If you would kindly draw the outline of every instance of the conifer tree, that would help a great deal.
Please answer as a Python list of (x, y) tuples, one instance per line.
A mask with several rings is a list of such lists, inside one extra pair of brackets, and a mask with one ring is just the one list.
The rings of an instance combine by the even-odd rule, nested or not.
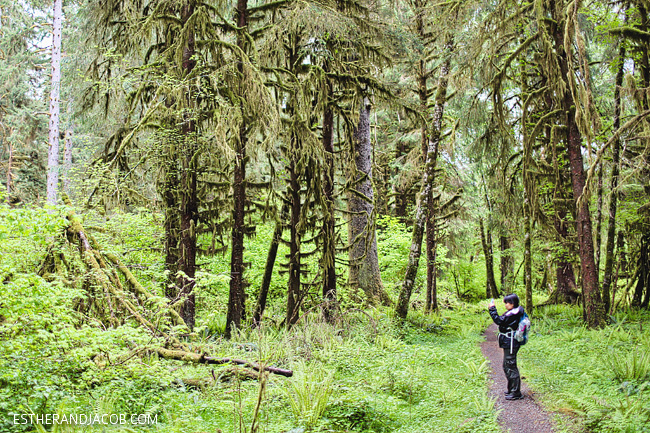
[[(161, 181), (159, 191), (166, 205), (165, 232), (166, 265), (171, 274), (167, 294), (174, 302), (181, 301), (184, 320), (191, 327), (194, 322), (193, 292), (199, 223), (217, 227), (209, 221), (202, 221), (200, 216), (209, 217), (215, 212), (201, 212), (200, 206), (205, 189), (199, 187), (216, 183), (205, 178), (220, 170), (208, 149), (227, 155), (234, 155), (234, 190), (238, 193), (244, 191), (245, 160), (242, 139), (274, 126), (276, 105), (272, 100), (259, 73), (247, 53), (246, 30), (224, 20), (215, 7), (190, 0), (173, 4), (162, 1), (146, 5), (107, 1), (94, 5), (91, 11), (97, 38), (104, 47), (113, 49), (127, 61), (134, 62), (139, 66), (126, 72), (140, 76), (139, 85), (126, 95), (131, 110), (125, 127), (116, 133), (108, 143), (104, 158), (110, 167), (120, 167), (129, 173), (128, 150), (133, 148), (139, 133), (154, 130), (163, 145), (156, 149), (161, 162)], [(243, 307), (243, 287), (240, 291), (236, 283), (243, 280), (243, 227), (239, 195), (233, 212), (233, 258), (235, 273), (234, 308)], [(110, 77), (111, 66), (119, 70), (111, 56), (105, 60), (101, 54), (93, 69), (96, 78)], [(228, 32), (240, 33), (238, 46), (227, 42)], [(228, 327), (238, 326), (242, 317), (231, 314)], [(223, 138), (233, 137), (232, 142)], [(144, 41), (139, 35), (147, 35)]]
[(60, 98), (61, 70), (62, 18), (63, 20), (62, 0), (54, 0), (52, 35), (51, 68), (51, 77), (49, 120), (49, 140), (48, 163), (47, 188), (47, 202), (51, 205), (55, 205), (57, 201), (57, 197), (59, 174), (59, 134)]

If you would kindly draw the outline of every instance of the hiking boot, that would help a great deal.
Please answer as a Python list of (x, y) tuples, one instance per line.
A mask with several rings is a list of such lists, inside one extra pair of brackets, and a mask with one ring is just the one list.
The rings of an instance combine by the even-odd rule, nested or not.
[(517, 400), (522, 399), (524, 398), (523, 394), (519, 393), (520, 394), (506, 394), (505, 399), (508, 400)]

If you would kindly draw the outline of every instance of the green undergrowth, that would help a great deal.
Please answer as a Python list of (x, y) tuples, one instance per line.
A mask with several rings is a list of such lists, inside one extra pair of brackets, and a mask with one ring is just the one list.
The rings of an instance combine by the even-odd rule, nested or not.
[[(453, 293), (441, 291), (441, 315), (425, 315), (416, 309), (403, 324), (393, 318), (391, 309), (357, 309), (342, 286), (343, 312), (334, 325), (324, 324), (318, 316), (318, 308), (307, 308), (298, 324), (289, 331), (280, 326), (285, 276), (279, 274), (273, 285), (268, 313), (262, 329), (244, 329), (231, 340), (222, 338), (227, 294), (227, 256), (201, 256), (197, 276), (199, 304), (196, 333), (181, 337), (193, 351), (220, 357), (236, 358), (295, 371), (292, 379), (272, 374), (261, 380), (246, 380), (233, 373), (232, 366), (191, 365), (159, 358), (151, 349), (164, 344), (131, 320), (118, 327), (109, 327), (75, 308), (89, 296), (81, 287), (83, 279), (41, 278), (36, 272), (52, 240), (61, 244), (66, 208), (49, 212), (34, 208), (13, 209), (0, 204), (0, 375), (0, 432), (152, 432), (310, 432), (498, 432), (494, 403), (487, 397), (486, 364), (477, 346), (487, 318), (482, 310), (457, 300)], [(160, 215), (144, 210), (126, 214), (82, 215), (84, 224), (103, 249), (120, 255), (146, 289), (159, 296), (166, 277), (163, 267)], [(30, 414), (41, 414), (109, 416), (126, 414), (126, 424), (84, 426), (36, 425), (21, 422)], [(252, 263), (248, 274), (253, 299), (273, 227), (262, 224), (246, 249)], [(403, 265), (395, 255), (383, 255), (381, 263), (388, 291), (394, 295)], [(406, 231), (386, 226), (379, 245), (385, 252), (408, 244), (410, 237)], [(75, 246), (59, 246), (75, 267)], [(146, 424), (133, 424), (130, 415), (141, 415)], [(413, 305), (419, 305), (416, 292)]]
[[(481, 318), (473, 313), (457, 313), (440, 319), (426, 320), (426, 316), (415, 315), (412, 321), (400, 327), (384, 312), (372, 309), (367, 315), (358, 313), (344, 314), (339, 325), (332, 326), (307, 318), (290, 331), (266, 329), (241, 333), (233, 342), (216, 342), (213, 350), (224, 353), (238, 346), (243, 352), (239, 357), (260, 358), (266, 363), (295, 370), (295, 376), (289, 379), (273, 375), (269, 378), (259, 416), (260, 431), (276, 432), (295, 431), (363, 432), (480, 431), (498, 431), (493, 403), (486, 397), (486, 364), (477, 347)], [(260, 387), (257, 381), (217, 384), (195, 394), (197, 404), (177, 406), (173, 420), (167, 420), (165, 431), (186, 431), (215, 428), (230, 432), (249, 431)], [(421, 327), (425, 322), (438, 323), (439, 328)]]
[[(260, 401), (256, 422), (260, 432), (317, 431), (340, 432), (498, 432), (494, 404), (486, 395), (487, 365), (477, 346), (485, 318), (474, 307), (458, 304), (456, 309), (436, 318), (415, 313), (406, 324), (399, 325), (385, 312), (379, 310), (345, 313), (337, 325), (329, 325), (308, 316), (290, 331), (271, 328), (241, 332), (232, 340), (199, 338), (193, 342), (197, 350), (205, 351), (216, 357), (233, 357), (294, 370), (292, 379), (270, 374), (260, 396), (261, 384), (258, 380), (220, 379), (228, 370), (221, 366), (193, 366), (160, 359), (155, 355), (126, 359), (131, 344), (147, 345), (146, 336), (137, 329), (124, 326), (106, 331), (85, 327), (77, 330), (62, 325), (32, 347), (25, 347), (25, 336), (15, 336), (14, 346), (3, 338), (4, 378), (2, 431), (22, 431), (6, 420), (17, 413), (151, 414), (157, 422), (147, 427), (133, 425), (112, 427), (107, 431), (224, 432), (250, 432), (256, 407)], [(220, 380), (202, 386), (190, 385), (192, 379), (208, 379), (212, 377)], [(11, 364), (19, 355), (28, 360), (21, 364)], [(103, 431), (96, 427), (69, 431)], [(67, 347), (57, 347), (56, 339)]]
[(561, 305), (542, 307), (535, 311), (529, 344), (523, 348), (519, 357), (521, 369), (531, 387), (540, 392), (542, 401), (552, 410), (567, 415), (562, 422), (566, 427), (574, 425), (591, 432), (650, 432), (650, 330), (648, 326), (650, 315), (647, 311), (628, 311), (611, 316), (611, 324), (603, 329), (595, 330), (587, 329), (583, 324), (581, 307)]

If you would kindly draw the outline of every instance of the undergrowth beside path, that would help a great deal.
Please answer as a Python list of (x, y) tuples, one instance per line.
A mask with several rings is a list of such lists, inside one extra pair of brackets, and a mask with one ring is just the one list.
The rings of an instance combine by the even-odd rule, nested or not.
[(604, 329), (594, 330), (587, 329), (582, 322), (580, 306), (546, 306), (536, 311), (531, 338), (520, 357), (520, 366), (531, 388), (541, 393), (540, 399), (549, 409), (569, 415), (568, 421), (589, 432), (627, 433), (638, 432), (650, 432), (650, 330), (647, 325), (650, 317), (647, 311), (626, 311), (611, 318), (613, 323)]

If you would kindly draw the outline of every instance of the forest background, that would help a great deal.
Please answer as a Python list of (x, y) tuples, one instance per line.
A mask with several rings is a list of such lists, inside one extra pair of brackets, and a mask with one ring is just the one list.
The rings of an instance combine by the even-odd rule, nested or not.
[[(0, 0), (0, 170), (4, 173), (0, 233), (3, 281), (0, 308), (4, 431), (15, 431), (11, 414), (80, 411), (161, 414), (165, 431), (192, 429), (235, 431), (287, 431), (293, 428), (332, 431), (413, 431), (440, 423), (439, 430), (497, 431), (495, 407), (485, 392), (485, 364), (474, 347), (487, 323), (484, 300), (515, 291), (537, 323), (533, 363), (524, 362), (535, 388), (553, 394), (547, 404), (572, 416), (561, 421), (565, 429), (644, 431), (648, 426), (650, 263), (649, 26), (646, 2), (532, 1), (528, 2), (420, 1), (135, 1), (64, 2)], [(244, 368), (202, 366), (229, 364), (232, 358), (244, 358)], [(275, 374), (295, 374), (283, 385)]]

